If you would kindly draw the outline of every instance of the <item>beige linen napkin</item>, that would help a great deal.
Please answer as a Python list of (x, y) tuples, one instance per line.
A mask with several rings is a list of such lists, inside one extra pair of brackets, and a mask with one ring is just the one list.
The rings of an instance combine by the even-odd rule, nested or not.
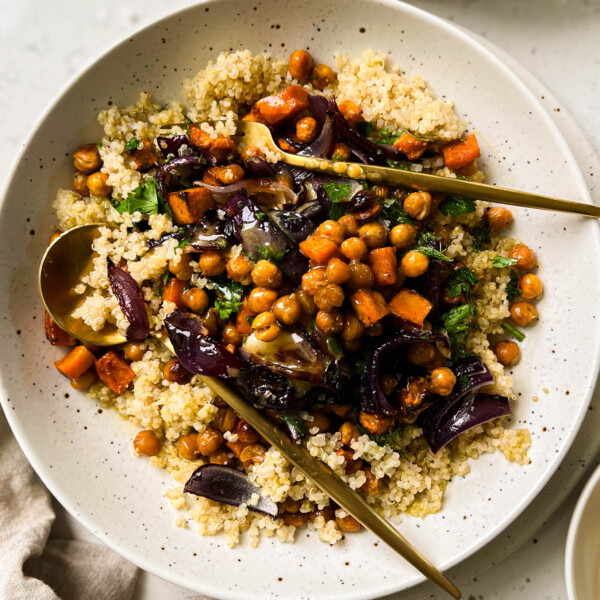
[(73, 540), (47, 539), (55, 517), (51, 504), (50, 495), (27, 461), (10, 430), (4, 415), (0, 408), (0, 600), (129, 600), (132, 596), (137, 575), (137, 567), (104, 546)]

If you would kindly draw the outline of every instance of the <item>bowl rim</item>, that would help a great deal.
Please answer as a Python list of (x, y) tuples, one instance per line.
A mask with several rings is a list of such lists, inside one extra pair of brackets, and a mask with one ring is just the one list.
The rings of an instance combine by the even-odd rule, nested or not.
[[(462, 28), (424, 10), (401, 0), (361, 0), (376, 5), (383, 5), (394, 10), (407, 13), (428, 24), (434, 29), (440, 29), (482, 55), (503, 72), (516, 88), (538, 108), (538, 115), (545, 125), (562, 143), (562, 150), (570, 161), (571, 173), (586, 204), (593, 204), (585, 179), (565, 138), (541, 102), (517, 75), (497, 56), (468, 33), (468, 28)], [(10, 410), (4, 394), (0, 394), (0, 402), (12, 431), (27, 459), (50, 492), (70, 514), (101, 542), (140, 568), (177, 585), (187, 585), (171, 571), (152, 560), (138, 556), (135, 552), (115, 541), (109, 535), (95, 525), (93, 519), (79, 513), (74, 505), (63, 492), (50, 471), (42, 464), (29, 444), (26, 433)], [(228, 0), (201, 0), (197, 3), (167, 13), (128, 34), (86, 62), (48, 101), (26, 137), (8, 172), (0, 197), (0, 208), (4, 205), (19, 164), (28, 150), (33, 137), (39, 127), (70, 90), (77, 85), (78, 81), (111, 53), (125, 46), (130, 39), (155, 27), (163, 21), (197, 10), (201, 7), (227, 3)], [(501, 528), (492, 528), (462, 553), (453, 556), (442, 568), (447, 571), (479, 551), (509, 526), (523, 512), (546, 485), (568, 452), (580, 428), (600, 375), (600, 351), (594, 357), (589, 385), (581, 404), (579, 415), (572, 423), (553, 468), (547, 469), (531, 488)], [(386, 595), (409, 589), (425, 581), (426, 577), (418, 573), (402, 587), (389, 587), (379, 593)], [(347, 600), (360, 600), (373, 597), (369, 592), (359, 591), (348, 593)], [(219, 589), (216, 597), (226, 600), (238, 600), (236, 595)], [(596, 221), (596, 239), (600, 246), (600, 222)], [(212, 594), (216, 591), (196, 590), (202, 593)], [(4, 376), (0, 370), (0, 382)]]
[(599, 462), (584, 487), (579, 497), (574, 511), (571, 518), (567, 537), (565, 555), (565, 574), (567, 593), (569, 600), (578, 600), (575, 592), (574, 571), (574, 565), (575, 551), (582, 517), (589, 503), (590, 497), (597, 487), (600, 487), (600, 464)]

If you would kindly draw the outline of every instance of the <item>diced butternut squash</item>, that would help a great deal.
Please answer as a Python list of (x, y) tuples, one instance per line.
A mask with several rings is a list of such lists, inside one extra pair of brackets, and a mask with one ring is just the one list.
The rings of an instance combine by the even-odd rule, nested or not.
[(84, 346), (80, 345), (75, 348), (62, 358), (54, 363), (57, 369), (66, 376), (71, 379), (77, 379), (94, 364), (96, 359), (93, 353)]
[(248, 317), (253, 317), (257, 314), (249, 308), (247, 300), (241, 304), (240, 310), (238, 312), (236, 320), (236, 327), (238, 331), (244, 335), (249, 335), (253, 333)]
[(379, 287), (389, 285), (393, 285), (397, 282), (398, 272), (398, 265), (395, 247), (384, 247), (372, 250), (368, 255), (367, 261), (373, 272), (374, 276), (374, 287)]
[(456, 173), (459, 175), (468, 177), (474, 175), (477, 171), (477, 163), (475, 159), (462, 167), (458, 169), (456, 169)]
[(60, 328), (57, 323), (53, 320), (47, 312), (45, 312), (44, 323), (45, 333), (47, 338), (52, 345), (61, 346), (75, 346), (77, 342), (75, 338)]
[(216, 158), (219, 163), (223, 162), (227, 157), (230, 154), (234, 151), (235, 147), (233, 140), (220, 135), (215, 138), (197, 126), (191, 124), (190, 129), (190, 139), (191, 143), (203, 149), (209, 150)]
[(144, 172), (158, 165), (158, 156), (154, 153), (151, 142), (147, 139), (141, 139), (141, 147), (130, 152), (130, 156), (137, 171)]
[(358, 105), (351, 101), (347, 100), (338, 103), (338, 108), (346, 120), (349, 124), (354, 125), (358, 122), (364, 121), (362, 110)]
[(425, 319), (432, 308), (432, 303), (428, 300), (415, 292), (408, 289), (403, 289), (389, 302), (389, 307), (392, 314), (417, 326), (422, 327)]
[(390, 313), (389, 309), (384, 299), (379, 292), (368, 290), (360, 290), (351, 295), (351, 304), (358, 319), (367, 327), (372, 326)]
[(454, 170), (463, 167), (472, 161), (480, 157), (481, 155), (476, 136), (472, 134), (468, 136), (462, 141), (459, 140), (448, 143), (442, 149), (444, 158), (444, 162), (447, 167)]
[(215, 207), (215, 203), (209, 190), (200, 187), (170, 193), (168, 197), (168, 202), (172, 212), (174, 221), (179, 225), (190, 225), (196, 223), (204, 214), (208, 210)]
[(308, 91), (303, 87), (296, 85), (291, 85), (278, 94), (260, 99), (255, 105), (265, 123), (269, 125), (274, 125), (279, 123), (298, 114), (310, 106)]
[(321, 265), (325, 264), (338, 253), (338, 248), (337, 244), (328, 238), (314, 235), (300, 243), (299, 247), (303, 255)]
[(120, 394), (125, 391), (133, 379), (135, 374), (127, 362), (118, 355), (116, 351), (111, 350), (95, 362), (95, 368), (99, 379), (115, 393)]
[(183, 294), (185, 290), (186, 282), (180, 280), (173, 276), (167, 283), (164, 288), (162, 296), (163, 301), (173, 302), (178, 308), (183, 308), (184, 306)]
[(398, 149), (405, 154), (408, 160), (416, 160), (422, 156), (428, 146), (428, 142), (425, 140), (420, 140), (407, 132), (403, 132), (394, 144), (394, 147)]

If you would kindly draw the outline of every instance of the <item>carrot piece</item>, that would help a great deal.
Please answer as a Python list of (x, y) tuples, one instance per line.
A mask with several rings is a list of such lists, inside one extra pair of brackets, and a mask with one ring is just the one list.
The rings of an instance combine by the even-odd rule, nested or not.
[(394, 147), (401, 150), (406, 156), (408, 160), (416, 160), (421, 157), (428, 145), (427, 140), (419, 140), (408, 132), (404, 132), (394, 143)]
[(367, 257), (367, 261), (373, 272), (374, 276), (374, 287), (379, 287), (389, 285), (393, 285), (397, 282), (398, 270), (396, 251), (394, 247), (384, 247), (372, 250)]
[(137, 171), (144, 172), (153, 167), (158, 165), (158, 158), (152, 148), (151, 142), (147, 139), (140, 140), (143, 147), (130, 151), (131, 158)]
[(75, 338), (63, 330), (58, 325), (50, 316), (47, 312), (45, 312), (44, 321), (44, 327), (46, 336), (52, 345), (59, 346), (75, 346), (77, 342)]
[(422, 328), (425, 319), (431, 310), (433, 305), (430, 301), (415, 292), (405, 288), (400, 291), (390, 302), (389, 307), (392, 313), (396, 316)]
[(451, 169), (458, 169), (481, 156), (480, 149), (475, 135), (468, 135), (463, 141), (458, 140), (448, 143), (443, 148), (444, 164)]
[(204, 215), (205, 211), (215, 207), (215, 203), (209, 190), (202, 188), (193, 188), (175, 192), (169, 193), (168, 202), (173, 214), (174, 221), (179, 225), (190, 225), (195, 223)]
[(308, 238), (299, 244), (302, 254), (320, 265), (326, 264), (338, 251), (338, 246), (330, 239), (316, 235), (313, 235)]
[(388, 307), (385, 301), (379, 292), (367, 290), (359, 290), (352, 295), (350, 299), (355, 313), (358, 318), (367, 328), (375, 324), (390, 312)]
[(84, 346), (77, 346), (62, 358), (54, 363), (57, 369), (66, 376), (71, 379), (77, 379), (88, 369), (95, 363), (95, 356)]
[(305, 88), (297, 85), (291, 85), (278, 94), (262, 98), (255, 104), (262, 118), (269, 125), (274, 125), (299, 113), (308, 108), (310, 104), (308, 92)]
[(162, 296), (162, 300), (172, 302), (179, 308), (183, 308), (184, 304), (183, 295), (186, 283), (174, 277), (167, 282), (164, 288)]
[(247, 301), (244, 301), (241, 305), (240, 309), (237, 316), (236, 323), (236, 327), (238, 331), (244, 335), (251, 335), (253, 331), (247, 317), (252, 317), (257, 314), (249, 308)]
[(99, 379), (115, 393), (120, 394), (125, 390), (133, 379), (135, 375), (134, 371), (130, 367), (128, 363), (117, 354), (114, 350), (111, 350), (95, 362), (95, 368)]

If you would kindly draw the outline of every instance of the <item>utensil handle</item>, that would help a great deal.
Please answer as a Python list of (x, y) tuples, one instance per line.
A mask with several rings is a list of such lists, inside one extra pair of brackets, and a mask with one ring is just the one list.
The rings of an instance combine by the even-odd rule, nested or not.
[(222, 380), (212, 377), (202, 376), (202, 380), (213, 392), (219, 396), (273, 446), (284, 450), (286, 458), (338, 504), (426, 576), (454, 598), (461, 598), (461, 591), (449, 580), (397, 530), (377, 513), (359, 494), (351, 489), (323, 462), (314, 458), (303, 445), (293, 441), (277, 426), (266, 419), (261, 412), (231, 390)]

